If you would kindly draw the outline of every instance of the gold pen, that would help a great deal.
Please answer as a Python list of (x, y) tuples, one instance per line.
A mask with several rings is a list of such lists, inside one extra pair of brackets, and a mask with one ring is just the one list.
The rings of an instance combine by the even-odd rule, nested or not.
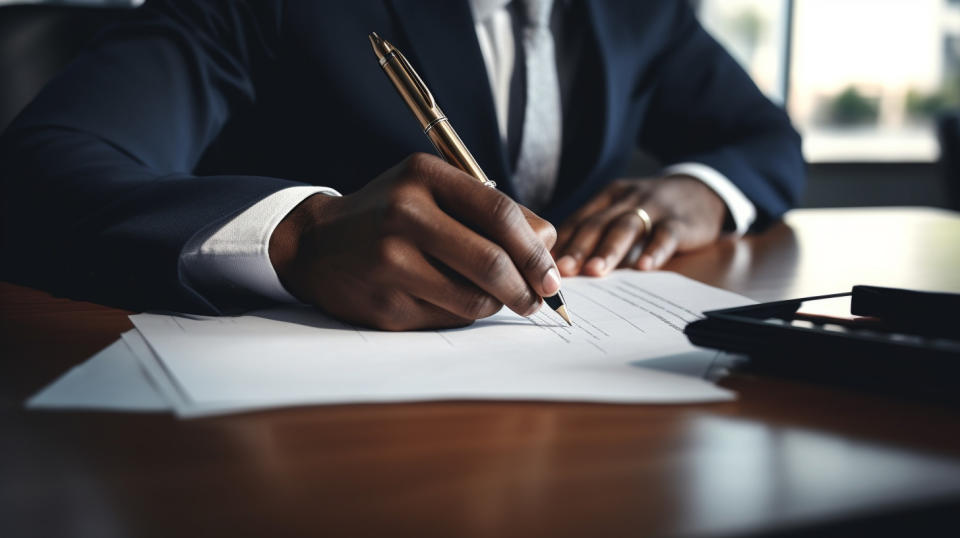
[[(422, 80), (401, 52), (374, 32), (368, 36), (381, 67), (419, 122), (425, 135), (429, 138), (442, 158), (449, 163), (475, 178), (486, 186), (495, 187), (496, 183), (489, 179), (458, 135)], [(568, 324), (572, 325), (562, 294), (559, 290), (554, 296), (544, 298), (545, 302), (563, 318)]]

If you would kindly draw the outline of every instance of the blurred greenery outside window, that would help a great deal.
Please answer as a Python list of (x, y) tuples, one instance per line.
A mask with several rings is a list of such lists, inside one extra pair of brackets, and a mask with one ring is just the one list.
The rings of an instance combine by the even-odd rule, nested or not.
[(939, 152), (934, 127), (937, 116), (947, 111), (960, 109), (960, 0), (702, 0), (697, 3), (699, 16), (706, 29), (731, 52), (770, 99), (785, 105), (796, 127), (804, 135), (804, 154), (809, 162), (860, 162), (879, 161), (928, 162), (936, 160)]

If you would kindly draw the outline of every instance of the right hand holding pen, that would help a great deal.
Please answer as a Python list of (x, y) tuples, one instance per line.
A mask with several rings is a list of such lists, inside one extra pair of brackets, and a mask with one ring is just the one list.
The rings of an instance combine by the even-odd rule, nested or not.
[(500, 193), (434, 156), (415, 153), (366, 185), (363, 189), (341, 198), (316, 193), (300, 204), (281, 221), (270, 240), (270, 258), (284, 286), (301, 301), (316, 305), (337, 318), (353, 323), (389, 330), (402, 330), (462, 326), (497, 312), (504, 304), (520, 315), (530, 315), (539, 308), (542, 296), (553, 296), (560, 287), (559, 273), (549, 252), (557, 238), (554, 227)]

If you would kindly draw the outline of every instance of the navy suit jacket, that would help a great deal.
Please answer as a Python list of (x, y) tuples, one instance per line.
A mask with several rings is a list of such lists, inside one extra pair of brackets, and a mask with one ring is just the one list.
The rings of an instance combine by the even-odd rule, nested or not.
[[(211, 2), (151, 2), (105, 32), (30, 104), (4, 135), (0, 167), (6, 192), (7, 257), (16, 259), (21, 279), (69, 295), (135, 307), (214, 312), (214, 305), (183, 282), (178, 255), (191, 236), (287, 186), (322, 183), (348, 194), (413, 152), (433, 150), (375, 61), (366, 37), (373, 30), (398, 46), (415, 65), (488, 175), (510, 195), (513, 191), (490, 90), (467, 0), (378, 0), (341, 2), (251, 0)], [(580, 67), (577, 119), (564, 121), (565, 135), (556, 197), (544, 215), (557, 223), (610, 181), (622, 175), (632, 151), (639, 146), (665, 164), (693, 161), (711, 166), (731, 179), (757, 206), (760, 226), (776, 218), (797, 201), (805, 175), (798, 137), (783, 111), (768, 101), (729, 55), (702, 29), (684, 0), (574, 0), (583, 11), (589, 45)]]

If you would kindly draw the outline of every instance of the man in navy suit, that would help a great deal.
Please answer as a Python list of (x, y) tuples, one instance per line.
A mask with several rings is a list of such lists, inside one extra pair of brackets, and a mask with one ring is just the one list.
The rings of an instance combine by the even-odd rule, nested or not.
[[(20, 279), (73, 295), (138, 307), (211, 313), (271, 300), (312, 302), (342, 320), (389, 329), (458, 326), (493, 313), (504, 305), (528, 315), (560, 287), (560, 275), (602, 275), (619, 266), (656, 270), (675, 253), (708, 245), (724, 233), (742, 233), (773, 221), (796, 202), (804, 181), (799, 139), (782, 110), (770, 103), (722, 48), (702, 30), (686, 2), (671, 0), (444, 0), (151, 2), (108, 30), (38, 96), (4, 135), (2, 169), (7, 201), (6, 239)], [(405, 52), (498, 190), (486, 188), (439, 159), (378, 66), (365, 37), (374, 30)], [(626, 162), (638, 146), (665, 165), (658, 178), (623, 178)], [(653, 220), (649, 230), (638, 208)]]

